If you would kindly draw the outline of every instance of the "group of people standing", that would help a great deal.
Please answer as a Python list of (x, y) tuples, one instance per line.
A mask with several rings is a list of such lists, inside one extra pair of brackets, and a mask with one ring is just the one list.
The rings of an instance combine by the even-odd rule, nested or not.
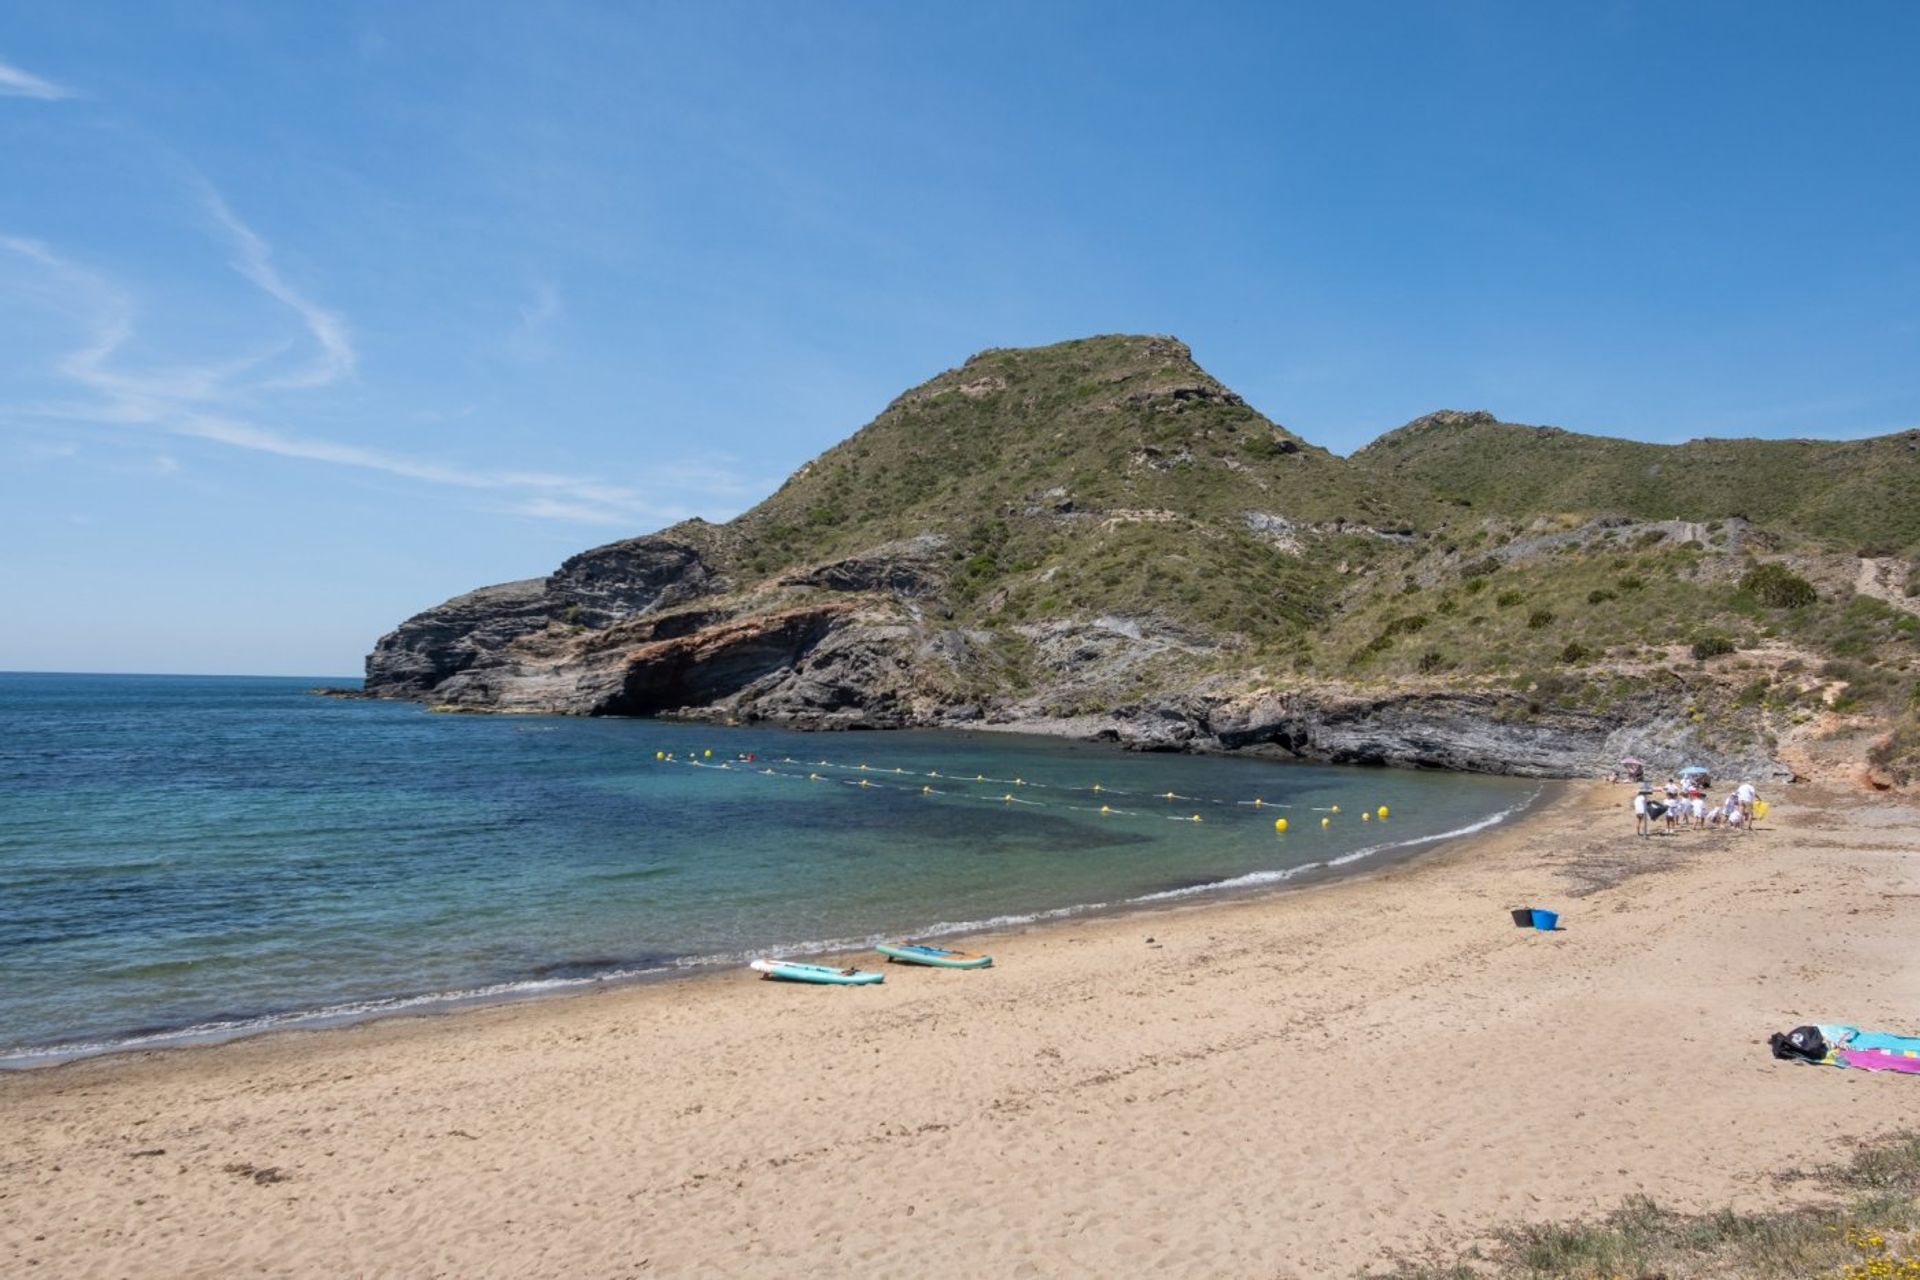
[(1719, 804), (1709, 804), (1703, 779), (1683, 781), (1669, 777), (1658, 793), (1649, 781), (1641, 781), (1632, 802), (1636, 834), (1649, 838), (1656, 822), (1663, 822), (1668, 832), (1693, 827), (1704, 829), (1718, 826), (1748, 834), (1763, 811), (1757, 791), (1751, 782), (1743, 780)]

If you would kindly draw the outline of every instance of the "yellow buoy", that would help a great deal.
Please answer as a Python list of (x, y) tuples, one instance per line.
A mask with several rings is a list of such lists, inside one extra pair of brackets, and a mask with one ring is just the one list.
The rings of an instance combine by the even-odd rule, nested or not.
[(1336, 804), (1331, 807), (1330, 811), (1336, 814), (1340, 812), (1340, 806)]
[(1202, 817), (1197, 814), (1193, 814), (1190, 819), (1191, 822), (1198, 823), (1203, 821)]
[(1377, 816), (1383, 820), (1389, 818), (1389, 810), (1387, 806), (1383, 805), (1377, 809)]
[(1012, 802), (1013, 798), (1010, 793), (1003, 795), (1003, 802)]
[(1275, 820), (1274, 829), (1278, 832), (1284, 833), (1288, 828), (1288, 820), (1284, 817)]
[(1097, 783), (1092, 785), (1091, 790), (1097, 794), (1103, 790), (1102, 785)]
[(1024, 783), (1024, 779), (1017, 777), (1014, 781), (1014, 785), (1027, 785)]
[(1106, 814), (1111, 813), (1111, 810), (1109, 806), (1103, 804), (1100, 808), (1099, 812)]
[(872, 784), (866, 779), (859, 780), (859, 785), (863, 788), (869, 787)]
[(1320, 820), (1320, 824), (1323, 829), (1329, 827), (1330, 823), (1330, 818), (1323, 816)]
[(928, 785), (923, 787), (923, 794), (932, 794), (932, 788)]
[(711, 749), (708, 749), (703, 752), (703, 756), (707, 758), (711, 758), (712, 754)]
[(1363, 821), (1368, 821), (1372, 816), (1363, 810), (1361, 816)]
[(665, 758), (665, 752), (656, 750), (654, 759), (661, 760)]
[(863, 763), (857, 767), (862, 771), (866, 771), (869, 767), (867, 764)]
[(1252, 802), (1251, 801), (1253, 807), (1263, 807), (1264, 803), (1263, 799), (1257, 798)]

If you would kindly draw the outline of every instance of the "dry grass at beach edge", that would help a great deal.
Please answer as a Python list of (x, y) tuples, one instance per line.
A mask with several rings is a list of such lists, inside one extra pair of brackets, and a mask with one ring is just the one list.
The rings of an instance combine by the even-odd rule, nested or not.
[(1480, 1242), (1397, 1257), (1387, 1270), (1371, 1269), (1360, 1274), (1380, 1280), (1782, 1280), (1920, 1280), (1920, 1132), (1908, 1132), (1860, 1147), (1846, 1163), (1784, 1173), (1780, 1182), (1808, 1182), (1828, 1198), (1822, 1201), (1766, 1212), (1691, 1214), (1669, 1209), (1644, 1196), (1630, 1197), (1604, 1218), (1501, 1227)]

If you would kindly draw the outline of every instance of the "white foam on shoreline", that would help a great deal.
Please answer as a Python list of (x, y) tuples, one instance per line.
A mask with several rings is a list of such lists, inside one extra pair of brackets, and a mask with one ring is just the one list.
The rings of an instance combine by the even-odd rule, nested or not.
[(1290, 868), (1254, 872), (1224, 880), (1156, 892), (1127, 900), (1130, 904), (1174, 900), (1203, 894), (1252, 888), (1281, 883), (1313, 870), (1345, 866), (1389, 851), (1409, 848), (1467, 836), (1490, 828), (1527, 809), (1540, 794), (1537, 790), (1516, 805), (1464, 826), (1440, 833), (1371, 845), (1322, 862), (1313, 862)]
[(502, 1002), (669, 974), (742, 965), (756, 958), (786, 958), (863, 950), (903, 937), (926, 938), (989, 932), (1111, 910), (1281, 884), (1307, 872), (1344, 866), (1387, 852), (1463, 837), (1491, 828), (1528, 809), (1541, 794), (1538, 789), (1517, 804), (1469, 824), (1444, 832), (1367, 846), (1335, 858), (1131, 897), (1119, 903), (1099, 902), (971, 920), (937, 922), (919, 929), (781, 944), (747, 950), (682, 957), (665, 964), (639, 968), (617, 968), (591, 975), (504, 982), (451, 991), (370, 999), (244, 1018), (218, 1019), (185, 1027), (121, 1037), (38, 1046), (0, 1046), (0, 1070), (30, 1068), (112, 1053), (220, 1042), (272, 1031), (333, 1026), (407, 1012), (434, 1012), (469, 1004)]
[(186, 1026), (115, 1038), (37, 1046), (0, 1046), (0, 1069), (48, 1064), (101, 1054), (232, 1039), (269, 1031), (341, 1024), (402, 1012), (530, 996), (666, 972), (665, 966), (640, 969), (618, 969), (590, 976), (504, 982), (466, 989), (370, 999), (240, 1018), (218, 1019)]

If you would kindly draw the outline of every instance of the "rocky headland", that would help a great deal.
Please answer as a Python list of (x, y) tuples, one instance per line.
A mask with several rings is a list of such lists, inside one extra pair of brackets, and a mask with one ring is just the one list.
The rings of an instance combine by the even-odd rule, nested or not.
[[(1908, 605), (1909, 550), (1920, 535), (1920, 441), (1709, 441), (1661, 447), (1506, 424), (1483, 412), (1430, 414), (1342, 460), (1259, 415), (1166, 337), (1107, 337), (1024, 351), (988, 351), (900, 396), (875, 421), (800, 470), (766, 501), (724, 526), (692, 521), (576, 554), (548, 577), (476, 589), (414, 616), (380, 639), (367, 660), (365, 692), (463, 711), (672, 716), (836, 729), (944, 726), (1066, 734), (1151, 750), (1253, 751), (1308, 759), (1567, 777), (1608, 772), (1623, 754), (1787, 777), (1795, 739), (1850, 730), (1880, 735), (1880, 768), (1902, 769), (1900, 710), (1919, 624)], [(1726, 486), (1687, 483), (1694, 466), (1752, 469), (1740, 511), (1725, 506)]]

